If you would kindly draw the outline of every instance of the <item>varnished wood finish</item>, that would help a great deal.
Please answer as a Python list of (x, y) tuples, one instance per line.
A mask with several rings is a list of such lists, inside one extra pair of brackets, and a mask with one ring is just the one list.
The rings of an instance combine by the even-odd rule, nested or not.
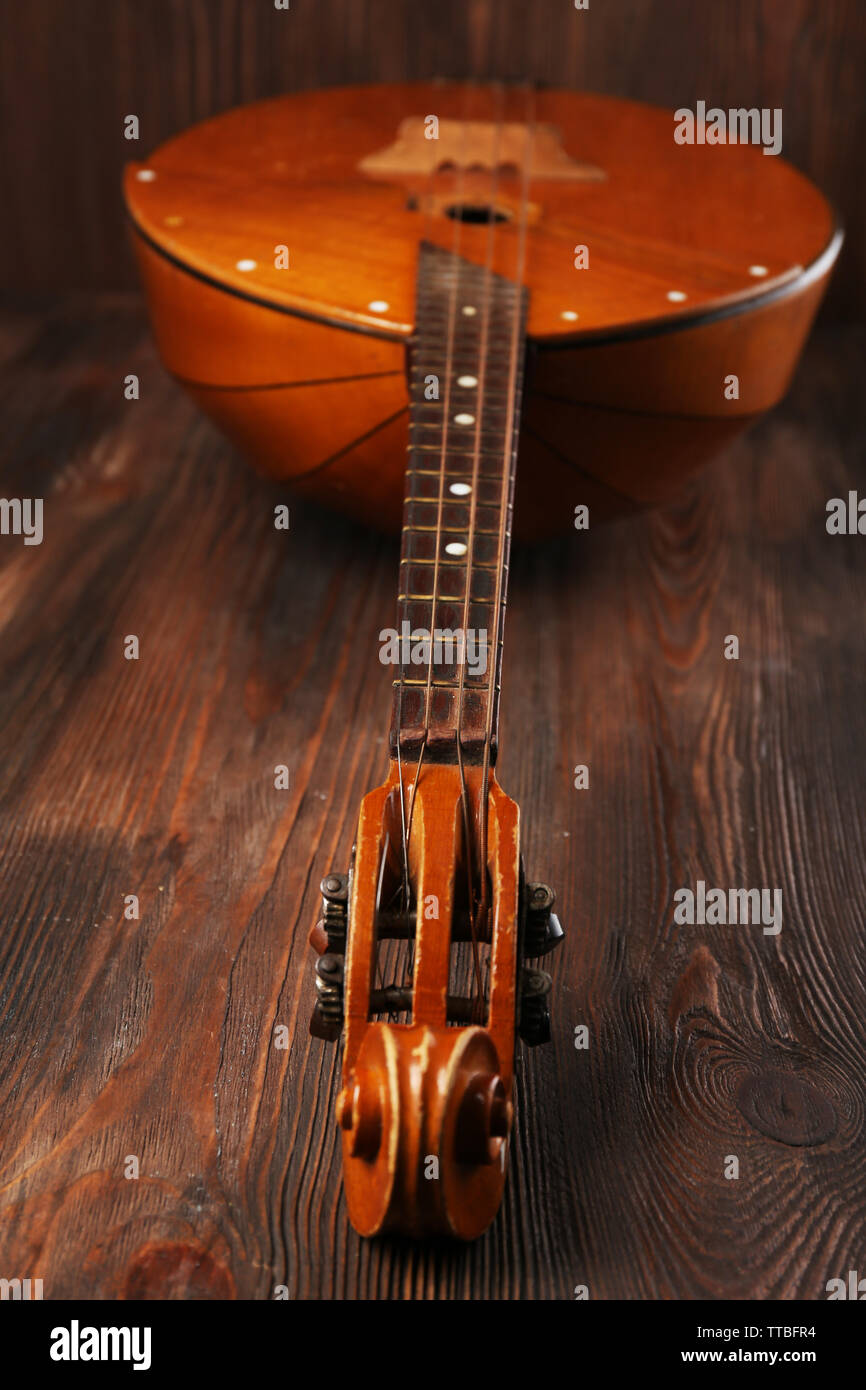
[[(427, 650), (417, 665), (410, 650), (392, 654), (394, 678), (390, 775), (385, 785), (363, 799), (349, 882), (348, 917), (324, 964), (327, 987), (342, 967), (345, 986), (342, 1020), (317, 1012), (310, 1031), (324, 1037), (341, 1028), (345, 1040), (340, 1114), (347, 1207), (359, 1234), (446, 1235), (471, 1241), (486, 1231), (501, 1203), (512, 1114), (512, 1060), (520, 1010), (521, 917), (518, 807), (503, 794), (490, 771), (497, 754), (499, 691), (529, 294), (524, 286), (424, 240), (418, 249), (411, 363), (409, 438), (397, 603), (398, 643), (426, 632)], [(392, 979), (380, 980), (381, 945), (391, 910), (409, 947)], [(459, 952), (467, 934), (472, 956), (468, 988), (463, 986)], [(444, 653), (433, 646), (444, 632), (461, 646)], [(397, 1006), (381, 1021), (381, 987)]]
[[(0, 315), (3, 495), (46, 498), (43, 546), (0, 540), (4, 624), (0, 663), (0, 1269), (45, 1279), (45, 1297), (269, 1298), (285, 1283), (293, 1299), (571, 1299), (578, 1283), (604, 1298), (825, 1298), (826, 1281), (863, 1267), (864, 864), (863, 538), (826, 535), (825, 500), (866, 488), (863, 454), (863, 335), (824, 333), (812, 340), (788, 401), (666, 509), (514, 554), (503, 699), (502, 783), (520, 803), (526, 869), (555, 883), (568, 936), (553, 964), (558, 1002), (551, 1048), (517, 1052), (515, 1121), (504, 1207), (488, 1233), (472, 1246), (360, 1240), (352, 1233), (340, 1192), (339, 1057), (306, 1033), (311, 988), (307, 936), (322, 873), (348, 860), (361, 796), (385, 775), (389, 674), (378, 663), (376, 633), (393, 603), (397, 543), (298, 502), (289, 534), (273, 531), (273, 506), (286, 492), (255, 480), (158, 365), (145, 315), (132, 301), (76, 302), (60, 311)], [(696, 880), (781, 886), (786, 919), (779, 939), (745, 928), (675, 926), (672, 891)], [(123, 402), (117, 363), (141, 374), (142, 400)], [(795, 1120), (824, 1106), (833, 1113), (830, 1137)], [(140, 634), (141, 660), (122, 660), (123, 636)], [(740, 661), (722, 659), (724, 635), (740, 634)], [(292, 790), (274, 790), (273, 766), (288, 762)], [(590, 791), (573, 789), (575, 763), (590, 764)], [(123, 920), (123, 898), (140, 895), (140, 921)], [(124, 1178), (125, 1155), (140, 1156), (140, 1180)], [(574, 1027), (589, 1026), (590, 1048), (575, 1051)], [(741, 1158), (737, 1183), (723, 1176), (729, 1153)]]
[[(823, 292), (822, 281), (801, 293), (752, 311), (748, 326), (740, 317), (723, 318), (667, 335), (530, 353), (527, 364), (526, 409), (519, 449), (526, 466), (518, 472), (515, 533), (536, 536), (567, 526), (575, 504), (586, 503), (596, 517), (614, 516), (675, 496), (679, 485), (783, 394)], [(291, 481), (293, 490), (354, 514), (370, 525), (397, 531), (401, 520), (408, 420), (405, 348), (382, 339), (332, 331), (309, 321), (266, 311), (191, 280), (154, 252), (138, 248), (156, 334), (163, 358), (193, 397), (264, 474)], [(208, 351), (219, 354), (214, 387), (190, 383), (199, 380)], [(726, 399), (723, 382), (731, 369), (740, 377), (740, 399)], [(556, 430), (568, 426), (574, 431), (565, 453), (556, 451)], [(236, 374), (250, 389), (225, 389), (234, 362)], [(178, 344), (189, 344), (194, 354), (191, 364), (176, 355)], [(352, 415), (370, 426), (357, 435), (351, 428)]]
[[(343, 1163), (347, 1205), (354, 1228), (365, 1237), (391, 1230), (415, 1236), (445, 1235), (474, 1240), (487, 1228), (499, 1208), (507, 1167), (506, 1150), (511, 1121), (517, 999), (519, 855), (519, 811), (490, 774), (488, 860), (493, 906), (485, 987), (489, 1004), (478, 1012), (477, 1026), (449, 1027), (449, 982), (452, 976), (453, 931), (467, 855), (460, 777), (456, 766), (426, 765), (418, 776), (411, 765), (403, 771), (404, 805), (413, 807), (409, 852), (413, 895), (418, 907), (413, 953), (411, 1018), (396, 1023), (377, 1020), (370, 1001), (378, 980), (377, 904), (387, 902), (393, 886), (388, 877), (380, 890), (381, 867), (390, 845), (399, 843), (399, 768), (392, 762), (388, 779), (363, 799), (355, 844), (346, 964), (345, 1021), (342, 1086), (337, 1112), (343, 1134)], [(465, 1106), (496, 1087), (498, 1115), (494, 1133), (489, 1112), (481, 1114), (481, 1133), (474, 1131)], [(480, 769), (466, 768), (469, 822), (477, 823), (482, 783)]]
[[(534, 340), (552, 341), (689, 320), (710, 308), (746, 304), (781, 286), (791, 287), (830, 246), (835, 222), (824, 196), (784, 160), (750, 145), (677, 145), (671, 112), (574, 92), (541, 91), (530, 102), (522, 89), (443, 83), (349, 88), (285, 97), (224, 114), (179, 135), (127, 169), (124, 195), (134, 225), (144, 237), (185, 268), (245, 297), (349, 327), (400, 338), (413, 329), (416, 249), (425, 227), (410, 201), (427, 190), (427, 176), (369, 175), (360, 167), (365, 157), (391, 139), (405, 117), (432, 114), (461, 122), (530, 119), (560, 129), (563, 147), (574, 159), (587, 155), (606, 177), (586, 184), (533, 175), (530, 195), (543, 209), (543, 232), (532, 232), (525, 279), (530, 292), (528, 332)], [(498, 226), (494, 270), (514, 273), (517, 219)], [(460, 254), (484, 264), (487, 227), (463, 224)], [(427, 237), (449, 250), (453, 243), (453, 220), (434, 218)], [(590, 246), (590, 272), (574, 270), (574, 245)], [(440, 181), (459, 200), (464, 190), (459, 169)], [(275, 243), (289, 247), (289, 268), (275, 266)], [(577, 305), (581, 317), (575, 326), (560, 316)], [(500, 173), (498, 191), (513, 187), (514, 175)], [(666, 300), (670, 289), (687, 295), (680, 304)], [(768, 271), (758, 282), (749, 272), (758, 263)], [(389, 309), (373, 313), (370, 303), (385, 301)], [(237, 268), (251, 258), (254, 270)]]
[[(535, 116), (561, 129), (566, 150), (589, 153), (606, 178), (583, 185), (547, 177), (533, 180), (527, 267), (531, 351), (521, 452), (532, 457), (532, 490), (519, 484), (516, 530), (532, 536), (567, 526), (575, 505), (586, 502), (600, 519), (674, 496), (679, 483), (785, 391), (838, 250), (832, 216), (824, 197), (786, 163), (751, 147), (676, 146), (671, 113), (574, 93), (540, 92)], [(403, 346), (414, 325), (414, 290), (418, 240), (424, 234), (448, 249), (455, 244), (451, 219), (409, 210), (429, 192), (428, 176), (364, 174), (362, 158), (413, 112), (503, 117), (526, 114), (526, 94), (448, 84), (308, 94), (230, 113), (171, 142), (127, 173), (126, 194), (160, 351), (166, 363), (262, 472), (293, 481), (294, 488), (387, 529), (400, 524), (407, 399)], [(505, 275), (514, 274), (517, 228), (509, 221), (496, 227), (494, 264)], [(487, 228), (461, 225), (460, 253), (484, 265), (489, 247)], [(439, 207), (454, 198), (472, 199), (456, 173), (437, 177)], [(506, 173), (497, 178), (496, 199), (516, 198), (518, 180)], [(589, 246), (590, 269), (574, 269), (574, 247)], [(289, 246), (289, 269), (273, 268), (276, 244)], [(480, 200), (490, 198), (491, 177), (474, 174)], [(725, 390), (731, 372), (740, 378), (736, 396)], [(257, 261), (254, 272), (236, 270), (245, 257)], [(325, 151), (324, 172), (317, 184), (313, 169)], [(143, 184), (135, 177), (145, 166), (156, 178)], [(367, 305), (388, 302), (388, 312), (372, 314)], [(666, 299), (669, 289), (687, 295), (681, 304)]]

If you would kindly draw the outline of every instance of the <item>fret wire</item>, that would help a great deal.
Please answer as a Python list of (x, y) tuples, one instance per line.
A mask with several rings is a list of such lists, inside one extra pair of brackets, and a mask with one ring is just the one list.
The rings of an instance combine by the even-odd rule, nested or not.
[[(414, 475), (440, 477), (439, 470), (418, 468), (412, 468), (411, 466), (407, 469), (407, 473)], [(453, 480), (458, 480), (472, 477), (472, 473), (462, 471), (446, 475)], [(489, 482), (495, 475), (481, 475)], [(484, 504), (487, 505), (496, 505), (498, 508), (499, 502), (492, 504)], [(509, 502), (509, 506), (513, 505)]]
[[(432, 505), (435, 499), (406, 495), (403, 500), (404, 504), (413, 504)], [(465, 496), (453, 495), (447, 500), (446, 506), (464, 506), (469, 505), (469, 498)], [(479, 503), (478, 506), (493, 510), (499, 510), (499, 503)]]
[[(432, 602), (434, 594), (399, 593), (397, 602), (416, 601)], [(436, 596), (436, 603), (455, 603), (463, 601), (464, 595), (452, 595), (440, 594)], [(489, 598), (472, 597), (472, 604), (486, 606), (494, 604), (496, 600)]]
[[(405, 557), (401, 559), (400, 564), (421, 565), (436, 565), (437, 561), (435, 558), (431, 559), (425, 558)], [(498, 562), (488, 562), (474, 561), (471, 567), (473, 569), (483, 569), (498, 570), (500, 567)], [(443, 568), (456, 562), (447, 561), (442, 563)], [(470, 567), (460, 567), (467, 569)]]
[[(435, 533), (444, 535), (447, 531), (447, 535), (470, 535), (470, 529), (463, 525), (449, 526), (445, 527), (443, 532), (442, 528), (422, 525), (404, 525), (401, 529), (402, 533)], [(478, 535), (500, 535), (499, 529), (489, 530), (474, 527), (473, 534)], [(510, 532), (505, 533), (510, 536)]]
[[(413, 444), (410, 452), (433, 453), (441, 452), (438, 446), (432, 445)], [(502, 456), (501, 451), (493, 450), (483, 450), (478, 452), (481, 458), (490, 458), (495, 459), (501, 462)], [(457, 449), (449, 449), (447, 452), (452, 456), (471, 458), (475, 457), (475, 453)]]
[[(395, 687), (413, 687), (428, 686), (427, 678), (418, 678), (406, 677), (401, 680), (395, 680), (391, 683)], [(459, 689), (459, 681), (455, 680), (451, 681), (434, 680), (430, 683), (434, 688), (445, 689)], [(474, 693), (486, 693), (490, 691), (499, 691), (501, 687), (498, 681), (492, 688), (489, 681), (483, 689)], [(481, 679), (480, 676), (474, 679)]]

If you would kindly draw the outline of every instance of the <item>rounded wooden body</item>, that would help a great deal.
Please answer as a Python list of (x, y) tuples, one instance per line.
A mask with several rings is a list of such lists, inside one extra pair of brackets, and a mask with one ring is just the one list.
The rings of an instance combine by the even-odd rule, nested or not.
[[(417, 246), (422, 237), (484, 265), (492, 229), (454, 215), (493, 201), (502, 219), (494, 227), (492, 262), (497, 273), (514, 276), (528, 100), (522, 91), (433, 83), (347, 88), (288, 96), (229, 111), (171, 140), (126, 173), (125, 195), (157, 342), (165, 364), (259, 470), (379, 526), (400, 526), (408, 419), (407, 350), (413, 328)], [(569, 524), (576, 504), (587, 503), (596, 518), (663, 501), (711, 454), (784, 394), (842, 240), (824, 196), (784, 160), (750, 144), (677, 144), (673, 114), (637, 104), (572, 92), (548, 91), (534, 95), (525, 278), (530, 292), (528, 362), (518, 468), (517, 529), (535, 534)], [(440, 139), (426, 138), (435, 116)]]

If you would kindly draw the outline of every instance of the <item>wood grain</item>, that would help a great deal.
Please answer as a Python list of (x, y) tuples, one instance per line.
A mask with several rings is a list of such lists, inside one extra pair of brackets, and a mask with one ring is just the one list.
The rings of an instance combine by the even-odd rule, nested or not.
[[(531, 207), (521, 276), (530, 290), (527, 331), (531, 339), (563, 346), (590, 336), (668, 327), (722, 310), (743, 312), (769, 294), (793, 294), (835, 261), (835, 218), (823, 194), (782, 158), (768, 158), (751, 144), (677, 144), (670, 112), (643, 104), (548, 88), (531, 96), (520, 86), (437, 82), (354, 86), (297, 94), (239, 107), (192, 127), (125, 167), (124, 194), (139, 258), (148, 246), (193, 277), (250, 301), (376, 335), (409, 336), (416, 320), (415, 276), (418, 242), (425, 240), (513, 281), (521, 264), (523, 164)], [(495, 139), (501, 121), (518, 132), (521, 156), (510, 173), (485, 166), (474, 173), (369, 171), (366, 161), (410, 118), (422, 125), (415, 144), (430, 147), (422, 132), (425, 111), (470, 133), (457, 157), (467, 165), (479, 127)], [(600, 178), (588, 184), (539, 174), (526, 122), (541, 132), (555, 131), (569, 156), (592, 159)], [(432, 196), (442, 206), (494, 202), (504, 219), (492, 228), (421, 211)], [(170, 360), (183, 361), (197, 350), (171, 341), (191, 312), (185, 303), (168, 330)], [(152, 298), (169, 273), (144, 255), (141, 269)], [(574, 272), (575, 243), (589, 247), (587, 267)], [(579, 306), (579, 323), (563, 319), (562, 310)], [(671, 288), (683, 301), (668, 300)]]
[[(857, 0), (733, 0), (712, 11), (689, 0), (612, 0), (579, 12), (566, 0), (538, 0), (529, 8), (518, 0), (447, 0), (432, 8), (397, 0), (295, 0), (288, 12), (234, 0), (153, 0), (145, 7), (132, 0), (81, 0), (72, 8), (63, 0), (0, 1), (0, 20), (6, 40), (0, 60), (0, 160), (4, 169), (4, 216), (0, 221), (0, 273), (6, 286), (116, 288), (135, 284), (118, 193), (123, 162), (209, 115), (258, 98), (343, 83), (418, 80), (439, 76), (530, 76), (544, 83), (646, 101), (672, 109), (704, 99), (709, 105), (783, 108), (784, 154), (831, 197), (849, 231), (848, 249), (828, 306), (836, 315), (855, 316), (864, 306), (866, 193), (859, 169), (866, 114), (862, 77), (866, 48), (866, 15)], [(139, 147), (123, 139), (123, 118), (132, 112), (141, 120)]]
[[(403, 514), (406, 388), (402, 350), (412, 334), (412, 370), (427, 383), (433, 364), (441, 382), (451, 378), (437, 345), (451, 340), (448, 308), (425, 350), (416, 268), (434, 256), (461, 267), (458, 295), (485, 304), (484, 264), (505, 283), (526, 282), (529, 349), (525, 413), (533, 458), (529, 510), (524, 499), (518, 524), (536, 537), (571, 525), (575, 475), (593, 480), (609, 511), (668, 500), (720, 441), (736, 433), (724, 415), (747, 418), (775, 404), (786, 389), (842, 240), (826, 198), (784, 160), (767, 160), (756, 147), (677, 146), (668, 113), (642, 104), (548, 89), (530, 99), (520, 87), (445, 82), (328, 88), (242, 106), (192, 127), (125, 169), (124, 193), (153, 328), (163, 361), (258, 469), (366, 522), (395, 527)], [(515, 209), (523, 200), (518, 176), (476, 172), (477, 193), (467, 196), (461, 173), (369, 172), (370, 151), (382, 151), (397, 131), (422, 168), (424, 112), (437, 111), (444, 132), (462, 129), (488, 145), (503, 118), (532, 116), (534, 130), (555, 134), (566, 156), (592, 157), (601, 176), (590, 184), (535, 176), (527, 184), (533, 218), (488, 225), (418, 214), (424, 198), (497, 200), (510, 185)], [(509, 330), (494, 320), (485, 372), (507, 377), (507, 357), (494, 346)], [(476, 371), (488, 316), (475, 319), (478, 341), (454, 350)], [(572, 280), (575, 242), (585, 236), (592, 249), (590, 265)], [(504, 126), (517, 146), (528, 128), (516, 120)], [(430, 427), (425, 443), (440, 445), (445, 437)]]
[[(358, 803), (387, 767), (388, 673), (377, 661), (377, 631), (393, 614), (397, 545), (293, 499), (291, 531), (275, 532), (271, 508), (289, 495), (252, 477), (158, 366), (137, 299), (118, 297), (30, 314), (19, 306), (0, 319), (3, 495), (45, 497), (44, 544), (0, 536), (0, 855), (0, 1274), (44, 1279), (46, 1297), (268, 1298), (284, 1282), (293, 1297), (570, 1299), (582, 1283), (593, 1298), (814, 1297), (864, 1260), (864, 867), (863, 538), (826, 535), (826, 499), (863, 489), (862, 333), (826, 330), (810, 347), (787, 404), (745, 437), (670, 509), (514, 554), (505, 659), (500, 780), (520, 805), (528, 872), (555, 884), (568, 939), (555, 958), (554, 1044), (518, 1055), (516, 1137), (503, 1211), (486, 1238), (468, 1248), (355, 1238), (339, 1193), (336, 1051), (306, 1034), (314, 986), (306, 941), (323, 872), (346, 864)], [(703, 878), (709, 885), (782, 887), (785, 919), (778, 938), (751, 927), (676, 927), (672, 893)], [(122, 375), (140, 373), (142, 400), (123, 402)], [(590, 791), (572, 789), (575, 764), (590, 765)], [(140, 896), (140, 921), (123, 920), (124, 894)], [(291, 790), (274, 790), (275, 764), (291, 767)], [(740, 661), (723, 660), (726, 634), (740, 636)], [(124, 636), (140, 636), (140, 660), (123, 660)], [(723, 1177), (728, 1154), (740, 1157), (739, 1181)], [(141, 1160), (138, 1181), (123, 1177), (129, 1154)], [(589, 1050), (573, 1047), (578, 1025), (589, 1026)], [(288, 1049), (273, 1045), (278, 1024), (288, 1027)]]

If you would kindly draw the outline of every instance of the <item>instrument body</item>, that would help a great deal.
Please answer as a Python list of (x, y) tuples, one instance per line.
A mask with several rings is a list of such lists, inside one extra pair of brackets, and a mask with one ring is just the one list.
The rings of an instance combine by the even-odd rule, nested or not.
[[(162, 360), (259, 470), (373, 525), (396, 530), (400, 524), (408, 406), (407, 349), (413, 331), (416, 250), (422, 237), (449, 248), (455, 225), (443, 211), (458, 194), (460, 169), (430, 174), (428, 153), (440, 145), (419, 135), (416, 159), (400, 159), (401, 126), (434, 114), (450, 133), (464, 121), (483, 133), (500, 116), (494, 89), (431, 83), (338, 89), (283, 97), (222, 114), (167, 142), (144, 164), (128, 166), (125, 191), (135, 245)], [(717, 450), (781, 398), (786, 389), (842, 240), (824, 196), (786, 162), (749, 145), (676, 145), (672, 114), (634, 103), (572, 92), (544, 91), (536, 94), (537, 125), (556, 134), (532, 179), (525, 280), (529, 291), (528, 348), (516, 514), (517, 534), (537, 535), (570, 525), (575, 504), (586, 504), (594, 520), (666, 501)], [(497, 268), (507, 275), (514, 260), (516, 180), (505, 171), (497, 193), (508, 220), (497, 225)], [(487, 228), (463, 223), (461, 254), (482, 262)], [(483, 166), (462, 179), (462, 200), (488, 196)], [(509, 94), (505, 118), (514, 125), (523, 114), (519, 94)], [(563, 178), (556, 151), (578, 174)], [(584, 246), (588, 267), (574, 268)]]
[[(752, 147), (677, 146), (670, 114), (596, 96), (430, 84), (301, 94), (227, 113), (175, 139), (126, 174), (127, 206), (160, 351), (167, 366), (263, 472), (383, 528), (403, 526), (389, 775), (363, 802), (350, 872), (323, 879), (323, 919), (314, 929), (319, 996), (310, 1031), (344, 1043), (343, 1087), (337, 1104), (349, 1214), (358, 1231), (477, 1237), (496, 1215), (505, 1181), (516, 1037), (531, 1045), (548, 1038), (550, 977), (534, 963), (562, 939), (550, 888), (524, 882), (518, 809), (495, 779), (500, 671), (511, 530), (533, 535), (570, 526), (579, 505), (595, 520), (666, 500), (717, 449), (784, 393), (841, 242), (826, 200), (794, 169)], [(483, 660), (467, 671), (468, 634), (483, 634)], [(419, 670), (411, 647), (426, 632)]]

